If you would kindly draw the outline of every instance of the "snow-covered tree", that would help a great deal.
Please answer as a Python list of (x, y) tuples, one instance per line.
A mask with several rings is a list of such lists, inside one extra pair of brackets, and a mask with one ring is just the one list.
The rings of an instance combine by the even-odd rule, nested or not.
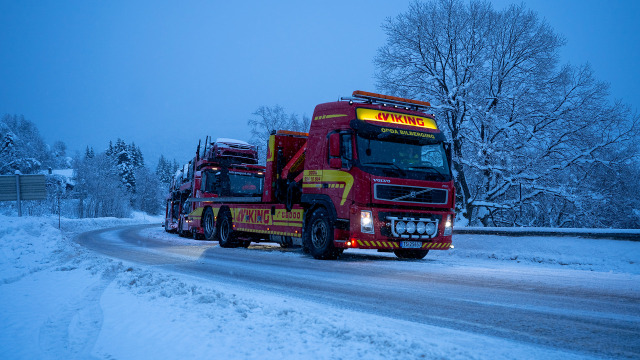
[(95, 153), (92, 147), (87, 146), (85, 152), (85, 158), (93, 158), (95, 157)]
[(119, 138), (115, 141), (115, 146), (110, 140), (109, 146), (105, 152), (105, 154), (113, 160), (117, 169), (124, 188), (131, 193), (135, 193), (136, 189), (136, 170), (144, 166), (144, 159), (141, 151), (133, 142), (128, 146), (123, 139)]
[(137, 188), (132, 200), (133, 208), (151, 214), (158, 214), (160, 211), (163, 198), (165, 191), (161, 191), (161, 185), (157, 175), (144, 166), (136, 169)]
[(131, 210), (130, 206), (129, 195), (123, 186), (120, 176), (117, 170), (113, 165), (113, 159), (104, 153), (98, 154), (91, 158), (86, 158), (77, 161), (77, 167), (75, 170), (76, 185), (74, 189), (75, 197), (79, 200), (78, 205), (78, 217), (102, 217), (106, 216), (121, 217), (128, 217)]
[(51, 166), (53, 162), (53, 158), (47, 147), (34, 124), (27, 120), (21, 115), (4, 115), (0, 120), (0, 174), (13, 174), (17, 170), (24, 174), (35, 173), (42, 167), (47, 166)]
[[(430, 101), (439, 124), (452, 141), (454, 153), (454, 172), (458, 196), (458, 210), (465, 221), (479, 221), (486, 225), (501, 224), (531, 224), (547, 226), (594, 226), (588, 215), (595, 203), (584, 199), (598, 199), (607, 184), (584, 181), (595, 171), (620, 166), (637, 154), (633, 142), (638, 140), (639, 117), (624, 104), (608, 102), (608, 85), (596, 80), (590, 66), (558, 66), (558, 51), (565, 41), (534, 13), (521, 5), (512, 5), (501, 11), (495, 11), (487, 1), (433, 0), (413, 3), (408, 11), (386, 21), (383, 26), (387, 36), (387, 44), (380, 49), (376, 58), (378, 86), (386, 93)], [(609, 183), (618, 175), (611, 173)]]
[(163, 186), (167, 187), (169, 186), (174, 175), (177, 170), (177, 163), (175, 159), (173, 162), (168, 161), (162, 154), (159, 159), (158, 164), (156, 168), (156, 175), (158, 179)]
[(53, 145), (52, 150), (52, 154), (55, 161), (54, 166), (57, 168), (71, 168), (71, 158), (67, 156), (67, 145), (62, 141), (56, 141)]

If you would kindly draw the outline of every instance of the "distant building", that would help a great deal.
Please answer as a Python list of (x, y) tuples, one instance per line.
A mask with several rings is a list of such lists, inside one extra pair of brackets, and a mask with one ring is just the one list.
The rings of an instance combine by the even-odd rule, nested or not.
[(46, 170), (42, 170), (38, 173), (46, 176), (47, 187), (49, 191), (56, 189), (61, 189), (63, 193), (73, 190), (76, 184), (73, 172), (75, 171), (72, 169), (52, 169), (50, 168)]

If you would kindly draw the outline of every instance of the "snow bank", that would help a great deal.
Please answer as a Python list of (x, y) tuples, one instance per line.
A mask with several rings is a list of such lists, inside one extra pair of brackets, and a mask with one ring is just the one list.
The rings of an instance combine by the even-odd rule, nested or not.
[(469, 265), (479, 261), (483, 262), (483, 266), (488, 266), (492, 263), (503, 266), (507, 263), (515, 266), (535, 265), (543, 267), (560, 267), (581, 270), (640, 274), (640, 243), (616, 240), (590, 239), (574, 237), (554, 237), (524, 236), (514, 237), (491, 235), (470, 235), (454, 235), (453, 243), (454, 249), (447, 251), (432, 251), (428, 255), (451, 263)]

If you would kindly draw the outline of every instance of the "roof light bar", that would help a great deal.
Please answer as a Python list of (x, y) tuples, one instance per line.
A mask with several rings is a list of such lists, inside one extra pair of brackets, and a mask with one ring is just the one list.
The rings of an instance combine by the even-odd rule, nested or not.
[(356, 98), (368, 100), (374, 102), (386, 102), (390, 104), (399, 105), (407, 105), (418, 108), (422, 108), (431, 107), (429, 102), (422, 101), (409, 99), (386, 95), (379, 94), (357, 90), (353, 92), (352, 96)]

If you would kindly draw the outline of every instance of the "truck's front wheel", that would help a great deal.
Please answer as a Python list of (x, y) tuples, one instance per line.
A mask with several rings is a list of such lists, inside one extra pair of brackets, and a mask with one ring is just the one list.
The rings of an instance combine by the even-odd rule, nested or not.
[(422, 259), (426, 256), (429, 251), (430, 250), (415, 250), (402, 249), (398, 250), (394, 250), (394, 254), (399, 258), (404, 259)]
[(305, 230), (304, 239), (306, 246), (309, 250), (311, 255), (317, 259), (334, 260), (342, 253), (342, 249), (335, 248), (333, 243), (334, 237), (334, 226), (327, 211), (323, 208), (319, 208), (313, 212), (308, 222)]

